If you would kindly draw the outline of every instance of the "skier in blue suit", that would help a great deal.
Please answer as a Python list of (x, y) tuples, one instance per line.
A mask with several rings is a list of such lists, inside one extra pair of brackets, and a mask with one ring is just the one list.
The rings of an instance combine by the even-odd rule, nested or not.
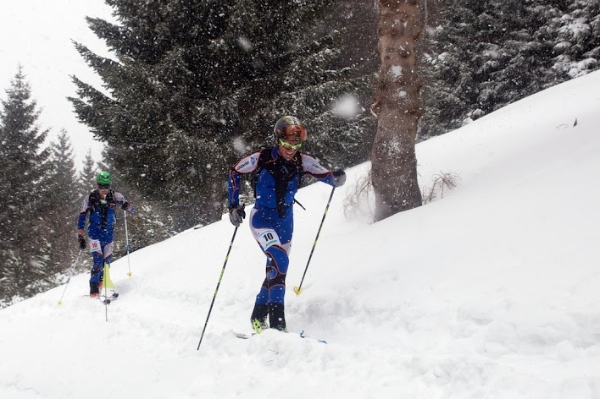
[[(110, 265), (113, 249), (114, 224), (116, 220), (115, 209), (118, 204), (122, 209), (134, 213), (134, 206), (128, 202), (123, 195), (110, 189), (112, 178), (108, 172), (103, 171), (98, 174), (96, 180), (98, 188), (84, 197), (77, 225), (78, 242), (81, 249), (85, 249), (86, 243), (84, 236), (84, 229), (87, 217), (89, 215), (88, 235), (90, 242), (90, 248), (93, 259), (90, 282), (90, 297), (98, 297), (100, 286), (103, 280), (104, 264)], [(119, 295), (113, 292), (114, 297)]]
[(241, 184), (241, 175), (254, 174), (255, 195), (256, 201), (250, 213), (250, 230), (267, 258), (266, 269), (266, 277), (257, 296), (251, 318), (252, 327), (258, 334), (268, 327), (287, 332), (284, 307), (285, 281), (289, 263), (289, 257), (293, 232), (293, 207), (295, 195), (300, 186), (300, 182), (302, 174), (309, 174), (321, 181), (336, 187), (343, 185), (347, 179), (343, 170), (331, 171), (321, 166), (316, 158), (298, 151), (307, 138), (307, 132), (301, 121), (292, 116), (284, 116), (277, 121), (274, 128), (275, 145), (253, 153), (238, 161), (230, 170), (228, 182), (229, 206), (230, 220), (234, 226), (239, 227), (246, 215), (243, 205), (238, 204)]

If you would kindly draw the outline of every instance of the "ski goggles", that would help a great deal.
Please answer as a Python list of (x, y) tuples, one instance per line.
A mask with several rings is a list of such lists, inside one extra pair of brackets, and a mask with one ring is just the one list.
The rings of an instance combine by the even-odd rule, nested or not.
[(288, 140), (294, 139), (298, 139), (302, 142), (306, 141), (307, 137), (307, 133), (305, 128), (301, 125), (290, 125), (281, 131), (279, 133), (279, 137)]
[(297, 144), (292, 144), (285, 141), (283, 139), (279, 139), (279, 144), (283, 147), (287, 149), (296, 150), (300, 149), (302, 146), (302, 142), (300, 142)]
[(108, 190), (110, 189), (110, 185), (108, 185), (98, 184), (98, 188), (101, 190)]

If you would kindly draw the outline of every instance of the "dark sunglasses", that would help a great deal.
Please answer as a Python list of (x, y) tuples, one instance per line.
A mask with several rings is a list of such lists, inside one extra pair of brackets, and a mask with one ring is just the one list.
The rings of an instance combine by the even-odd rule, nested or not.
[(110, 185), (103, 185), (99, 184), (98, 187), (98, 188), (102, 190), (106, 190), (110, 189)]

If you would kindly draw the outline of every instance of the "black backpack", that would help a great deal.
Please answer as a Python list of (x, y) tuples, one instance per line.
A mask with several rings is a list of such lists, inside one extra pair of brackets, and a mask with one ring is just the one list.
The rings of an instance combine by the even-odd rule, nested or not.
[(99, 210), (102, 218), (102, 223), (101, 225), (103, 229), (106, 228), (107, 222), (107, 211), (109, 207), (114, 208), (116, 204), (114, 198), (113, 191), (111, 190), (107, 193), (106, 197), (103, 201), (100, 197), (99, 190), (93, 190), (89, 195), (88, 211), (91, 213)]
[[(259, 174), (264, 166), (269, 162), (273, 162), (272, 156), (273, 146), (268, 148), (261, 148), (260, 155), (258, 160), (257, 167), (253, 173), (252, 171), (251, 181), (251, 185), (253, 193), (255, 199), (257, 194), (256, 189)], [(298, 175), (298, 187), (301, 187), (302, 171), (302, 165), (300, 151), (298, 151), (292, 160), (296, 168), (296, 171)]]

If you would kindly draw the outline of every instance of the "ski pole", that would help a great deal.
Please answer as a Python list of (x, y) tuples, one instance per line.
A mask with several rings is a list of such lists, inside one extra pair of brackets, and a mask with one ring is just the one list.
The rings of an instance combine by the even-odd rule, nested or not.
[(113, 282), (110, 276), (110, 263), (105, 262), (103, 268), (103, 272), (102, 279), (104, 291), (104, 299), (103, 301), (105, 305), (105, 314), (106, 322), (108, 322), (108, 306), (111, 302), (108, 296), (108, 291), (109, 287), (114, 292), (115, 287)]
[(82, 253), (83, 249), (80, 249), (79, 253), (78, 254), (74, 263), (72, 264), (70, 274), (68, 278), (64, 289), (61, 297), (59, 301), (58, 302), (58, 306), (60, 306), (62, 305), (62, 301), (67, 289), (70, 282), (70, 280), (73, 274), (73, 269), (77, 264), (80, 257)]
[(107, 269), (107, 265), (105, 261), (103, 268), (103, 275), (102, 279), (104, 288), (104, 295), (105, 313), (105, 317), (107, 323), (108, 321), (108, 304), (107, 300), (108, 296), (108, 288)]
[(322, 218), (318, 231), (311, 250), (301, 281), (299, 286), (294, 286), (294, 292), (299, 296), (302, 292), (302, 285), (312, 257), (318, 239), (328, 211), (331, 201), (335, 191), (335, 187), (333, 187)]
[(229, 246), (225, 259), (218, 281), (212, 300), (208, 313), (204, 326), (198, 345), (197, 350), (199, 350), (202, 341), (206, 330), (207, 326), (213, 307), (220, 285), (221, 281), (223, 277), (227, 262), (237, 233), (238, 228), (236, 226), (231, 240)]
[(130, 258), (129, 256), (130, 252), (130, 248), (128, 236), (127, 217), (127, 211), (124, 211), (124, 222), (126, 237), (126, 248), (128, 264), (128, 274), (127, 272), (128, 277), (132, 277), (130, 262)]

